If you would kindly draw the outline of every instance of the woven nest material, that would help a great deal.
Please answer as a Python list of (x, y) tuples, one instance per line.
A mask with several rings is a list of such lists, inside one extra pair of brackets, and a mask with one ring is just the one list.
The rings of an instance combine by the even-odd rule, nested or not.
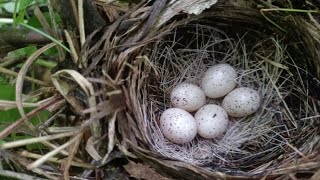
[[(129, 157), (137, 157), (170, 176), (191, 179), (231, 178), (235, 179), (256, 178), (274, 178), (279, 177), (286, 178), (288, 173), (297, 177), (311, 177), (320, 168), (319, 101), (320, 56), (319, 52), (320, 32), (319, 25), (310, 14), (300, 14), (283, 11), (265, 12), (257, 8), (276, 8), (262, 1), (249, 7), (225, 3), (217, 3), (211, 9), (197, 16), (176, 16), (160, 23), (154, 22), (151, 27), (147, 18), (145, 5), (140, 5), (105, 28), (97, 31), (89, 37), (82, 59), (88, 59), (83, 65), (90, 71), (94, 69), (92, 77), (105, 79), (104, 83), (95, 83), (96, 90), (101, 89), (105, 92), (100, 95), (100, 100), (108, 103), (109, 109), (116, 109), (116, 128), (109, 122), (108, 131), (116, 130), (117, 147)], [(178, 145), (170, 142), (164, 138), (158, 126), (159, 117), (164, 110), (170, 107), (169, 96), (171, 89), (180, 82), (190, 82), (198, 85), (205, 69), (217, 63), (228, 63), (236, 68), (238, 73), (237, 86), (246, 86), (258, 90), (262, 97), (262, 105), (258, 112), (245, 118), (232, 118), (227, 131), (222, 137), (211, 140), (198, 137), (188, 144)], [(288, 3), (276, 4), (283, 8), (292, 5)], [(222, 103), (220, 99), (207, 101), (216, 104)], [(130, 21), (140, 17), (142, 21)], [(109, 147), (115, 143), (109, 139)]]

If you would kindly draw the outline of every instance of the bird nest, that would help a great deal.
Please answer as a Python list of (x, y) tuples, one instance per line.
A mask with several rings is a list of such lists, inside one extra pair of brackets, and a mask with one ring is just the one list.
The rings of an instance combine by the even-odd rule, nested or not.
[[(83, 59), (87, 59), (83, 65), (89, 71), (94, 69), (92, 77), (99, 78), (103, 77), (103, 82), (96, 82), (95, 88), (106, 92), (99, 95), (101, 101), (107, 102), (108, 108), (117, 111), (106, 128), (109, 136), (108, 156), (113, 148), (116, 139), (118, 148), (128, 156), (148, 162), (158, 170), (170, 176), (191, 179), (211, 178), (284, 177), (288, 174), (298, 177), (311, 177), (320, 166), (319, 161), (320, 136), (318, 107), (319, 108), (319, 58), (319, 25), (307, 10), (304, 15), (282, 10), (290, 4), (277, 4), (279, 8), (259, 0), (259, 6), (266, 9), (258, 9), (256, 5), (248, 6), (233, 5), (226, 3), (217, 3), (208, 11), (196, 16), (177, 16), (153, 23), (150, 27), (151, 18), (141, 21), (130, 21), (137, 17), (146, 18), (145, 6), (140, 5), (104, 29), (99, 30), (92, 34), (86, 44)], [(258, 91), (262, 98), (262, 105), (255, 114), (242, 118), (230, 118), (227, 132), (222, 136), (215, 139), (204, 139), (198, 136), (190, 143), (179, 145), (172, 143), (165, 138), (159, 128), (159, 117), (164, 110), (171, 107), (169, 99), (172, 88), (183, 81), (198, 84), (207, 68), (219, 63), (227, 63), (235, 67), (238, 73), (237, 87), (250, 87)], [(221, 104), (221, 99), (209, 99), (207, 103)]]

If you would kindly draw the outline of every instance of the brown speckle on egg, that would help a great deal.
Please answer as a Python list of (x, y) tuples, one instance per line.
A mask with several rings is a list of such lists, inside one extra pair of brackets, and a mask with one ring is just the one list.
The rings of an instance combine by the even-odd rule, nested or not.
[(250, 88), (246, 87), (242, 87), (233, 90), (225, 97), (222, 103), (222, 107), (225, 109), (229, 116), (236, 117), (244, 117), (254, 113), (259, 109), (261, 103), (261, 99), (259, 93), (256, 91)]
[(174, 143), (181, 144), (189, 142), (196, 136), (197, 132), (197, 124), (193, 116), (188, 112), (182, 109), (176, 108), (170, 108), (163, 112), (163, 113), (160, 118), (160, 128), (164, 136), (169, 140)]
[(226, 131), (228, 122), (228, 116), (225, 110), (220, 106), (212, 104), (209, 104), (204, 106), (196, 112), (195, 117), (196, 122), (197, 120), (198, 126), (198, 134), (204, 138), (213, 138), (217, 137), (221, 135)]
[(174, 107), (186, 110), (187, 111), (192, 112), (197, 110), (202, 106), (205, 104), (206, 97), (204, 93), (201, 88), (195, 85), (187, 83), (182, 83), (178, 85), (172, 90), (170, 97), (171, 103)]

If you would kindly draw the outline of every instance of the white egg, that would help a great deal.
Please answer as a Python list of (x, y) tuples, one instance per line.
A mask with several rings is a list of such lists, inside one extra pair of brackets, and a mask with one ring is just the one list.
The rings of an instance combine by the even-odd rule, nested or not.
[(220, 106), (212, 104), (207, 104), (209, 105), (205, 105), (198, 110), (195, 115), (195, 119), (198, 125), (198, 133), (201, 137), (206, 138), (213, 138), (217, 137), (221, 135), (227, 130), (228, 122), (228, 116), (225, 110)]
[(196, 136), (197, 132), (197, 124), (193, 116), (188, 112), (182, 109), (176, 108), (170, 108), (166, 110), (165, 110), (161, 116), (160, 119), (160, 128), (164, 136), (172, 142), (174, 143), (181, 144), (189, 142)]
[(254, 113), (258, 110), (260, 106), (261, 100), (260, 96), (258, 92), (250, 88), (246, 87), (242, 87), (236, 89), (232, 91), (223, 99), (222, 106), (230, 116), (237, 117), (243, 117)]
[(235, 88), (236, 84), (237, 73), (235, 69), (231, 66), (227, 64), (219, 64), (210, 68), (206, 71), (201, 83), (201, 86), (206, 96), (210, 98), (217, 98), (222, 97), (229, 93), (231, 90)]
[(205, 104), (206, 98), (205, 94), (204, 93), (201, 88), (195, 85), (187, 83), (182, 83), (173, 88), (173, 89), (170, 96), (171, 103), (174, 107), (183, 109), (190, 112), (198, 110), (201, 107)]

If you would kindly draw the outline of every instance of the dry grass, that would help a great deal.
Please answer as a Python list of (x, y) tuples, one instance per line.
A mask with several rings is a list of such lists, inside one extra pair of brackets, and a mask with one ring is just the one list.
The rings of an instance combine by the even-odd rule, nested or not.
[[(301, 155), (299, 148), (303, 147), (296, 143), (293, 135), (301, 128), (312, 128), (314, 124), (301, 123), (301, 118), (307, 118), (316, 114), (310, 106), (308, 92), (299, 75), (300, 71), (289, 56), (285, 46), (281, 45), (279, 40), (271, 38), (260, 41), (255, 45), (247, 46), (244, 41), (246, 35), (237, 39), (229, 37), (220, 30), (207, 26), (196, 24), (190, 24), (178, 28), (169, 35), (164, 41), (158, 42), (152, 51), (150, 61), (154, 68), (144, 86), (145, 96), (143, 110), (145, 115), (144, 120), (148, 127), (152, 148), (165, 157), (197, 165), (210, 165), (214, 170), (235, 171), (239, 174), (249, 172), (250, 175), (257, 175), (272, 169), (267, 166), (256, 169), (256, 167), (263, 166), (282, 154), (287, 153), (287, 149), (292, 149), (291, 153), (287, 160), (294, 159), (296, 155)], [(173, 144), (163, 136), (158, 126), (159, 117), (164, 110), (170, 107), (170, 93), (173, 87), (182, 82), (187, 82), (199, 85), (204, 72), (211, 66), (219, 63), (227, 63), (235, 67), (239, 75), (237, 79), (238, 87), (246, 86), (258, 90), (263, 100), (262, 105), (258, 112), (253, 115), (243, 118), (230, 118), (229, 128), (223, 136), (212, 140), (204, 139), (198, 136), (190, 143), (182, 145)], [(294, 98), (301, 97), (296, 100), (300, 107), (300, 112), (286, 101), (287, 97)], [(208, 103), (221, 104), (221, 99), (207, 99)], [(308, 109), (308, 113), (303, 112)]]
[[(132, 8), (122, 8), (100, 2), (98, 3), (110, 19), (111, 24), (95, 31), (90, 36), (84, 37), (82, 6), (80, 2), (79, 8), (74, 4), (72, 11), (79, 26), (80, 36), (69, 31), (64, 31), (71, 51), (71, 61), (80, 70), (61, 69), (52, 76), (54, 84), (48, 84), (25, 75), (37, 53), (30, 57), (29, 61), (19, 74), (0, 67), (1, 72), (20, 78), (17, 84), (18, 93), (17, 101), (1, 101), (0, 108), (7, 106), (20, 108), (30, 106), (38, 106), (32, 112), (28, 113), (0, 134), (1, 138), (17, 132), (33, 136), (25, 140), (2, 143), (0, 152), (9, 166), (11, 171), (0, 170), (0, 174), (30, 179), (35, 178), (25, 175), (33, 173), (48, 179), (78, 179), (113, 175), (114, 166), (108, 164), (113, 160), (136, 160), (146, 162), (160, 172), (177, 178), (196, 179), (235, 179), (288, 177), (293, 178), (300, 172), (307, 173), (315, 179), (319, 178), (320, 169), (319, 152), (320, 147), (319, 126), (319, 98), (318, 91), (320, 86), (319, 45), (319, 24), (313, 15), (314, 11), (293, 11), (289, 1), (271, 1), (279, 4), (269, 4), (264, 1), (256, 0), (254, 6), (234, 6), (225, 1), (220, 1), (209, 11), (198, 16), (175, 16), (182, 13), (168, 9), (148, 11), (158, 6), (143, 1)], [(257, 113), (245, 118), (231, 118), (229, 128), (225, 135), (213, 140), (207, 140), (197, 137), (192, 143), (181, 146), (167, 141), (160, 132), (157, 121), (162, 112), (170, 106), (169, 95), (172, 88), (179, 83), (185, 81), (198, 84), (206, 68), (218, 63), (228, 63), (236, 68), (239, 76), (237, 80), (239, 86), (248, 86), (258, 90), (263, 98), (263, 104)], [(30, 99), (37, 95), (47, 97), (31, 104), (22, 97), (21, 90), (24, 79), (45, 87), (26, 96)], [(52, 111), (52, 116), (38, 125), (26, 128), (25, 123), (45, 109)], [(41, 143), (46, 148), (37, 150), (19, 151), (27, 145)], [(63, 49), (59, 46), (59, 58), (62, 64), (68, 62)], [(157, 18), (167, 10), (170, 18), (157, 22)], [(58, 33), (52, 32), (53, 37), (59, 41)], [(221, 99), (207, 102), (221, 104)], [(306, 14), (306, 16), (293, 14), (297, 12)], [(13, 173), (14, 169), (22, 173)], [(218, 27), (226, 31), (213, 28)]]

